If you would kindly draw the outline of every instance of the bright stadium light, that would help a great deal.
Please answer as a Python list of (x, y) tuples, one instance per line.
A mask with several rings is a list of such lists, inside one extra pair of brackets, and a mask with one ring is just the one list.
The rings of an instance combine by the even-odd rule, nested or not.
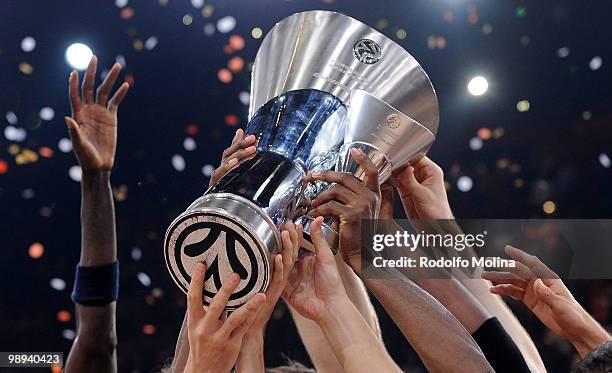
[(81, 43), (74, 43), (67, 48), (65, 56), (67, 61), (69, 65), (78, 70), (85, 70), (87, 67), (93, 54), (92, 50), (86, 45)]
[(476, 76), (469, 81), (467, 88), (470, 94), (474, 95), (475, 96), (480, 96), (484, 94), (488, 89), (488, 82), (484, 77), (480, 76)]

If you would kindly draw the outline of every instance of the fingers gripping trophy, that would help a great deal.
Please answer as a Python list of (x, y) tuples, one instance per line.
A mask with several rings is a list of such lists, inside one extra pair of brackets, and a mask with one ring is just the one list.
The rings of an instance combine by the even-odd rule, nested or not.
[[(422, 157), (434, 141), (439, 119), (437, 98), (427, 74), (410, 54), (383, 34), (348, 16), (328, 11), (308, 11), (292, 15), (276, 24), (263, 40), (253, 65), (249, 122), (244, 132), (257, 138), (257, 151), (253, 156), (243, 158), (237, 166), (214, 184), (170, 224), (164, 240), (164, 254), (167, 267), (177, 286), (186, 293), (196, 263), (205, 261), (207, 268), (204, 289), (204, 301), (207, 305), (222, 285), (221, 280), (233, 272), (240, 276), (240, 281), (230, 298), (226, 309), (234, 310), (255, 294), (266, 290), (273, 270), (272, 258), (281, 248), (279, 228), (288, 220), (303, 222), (305, 237), (301, 247), (312, 250), (308, 230), (312, 221), (308, 213), (308, 201), (330, 186), (319, 182), (309, 183), (303, 180), (308, 173), (330, 170), (343, 171), (363, 180), (364, 172), (350, 156), (351, 148), (360, 148), (378, 167), (381, 184), (389, 178), (393, 170)], [(324, 226), (325, 238), (335, 247), (338, 236), (331, 217)]]

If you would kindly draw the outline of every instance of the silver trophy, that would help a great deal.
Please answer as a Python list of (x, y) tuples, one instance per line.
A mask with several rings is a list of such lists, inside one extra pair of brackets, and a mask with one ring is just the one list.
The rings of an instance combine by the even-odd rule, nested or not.
[[(335, 169), (363, 177), (362, 172), (349, 155), (350, 148), (359, 147), (378, 165), (383, 182), (391, 171), (425, 154), (434, 140), (438, 124), (438, 107), (435, 92), (425, 72), (413, 57), (395, 42), (368, 26), (348, 16), (328, 11), (308, 11), (293, 15), (276, 24), (265, 37), (253, 64), (249, 121), (245, 132), (256, 136), (258, 143), (255, 157), (245, 161), (210, 188), (169, 225), (164, 242), (164, 254), (167, 267), (175, 283), (186, 293), (195, 263), (205, 261), (207, 265), (204, 294), (204, 301), (207, 305), (222, 285), (222, 280), (232, 272), (239, 274), (241, 281), (230, 298), (227, 309), (232, 310), (243, 304), (253, 295), (266, 290), (273, 270), (273, 257), (281, 250), (280, 229), (288, 219), (305, 223), (305, 249), (312, 249), (308, 241), (308, 204), (304, 202), (330, 186), (323, 184), (305, 184), (302, 179), (309, 172)], [(332, 245), (338, 237), (331, 225), (325, 225), (325, 234)]]

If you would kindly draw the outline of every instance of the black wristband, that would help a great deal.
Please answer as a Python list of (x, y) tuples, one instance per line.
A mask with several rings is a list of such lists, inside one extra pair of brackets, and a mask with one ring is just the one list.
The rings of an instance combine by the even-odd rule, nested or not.
[(114, 262), (103, 266), (85, 267), (77, 265), (73, 290), (71, 296), (72, 301), (79, 304), (91, 306), (103, 306), (111, 303), (117, 300), (119, 287), (119, 267), (118, 260)]
[(495, 372), (501, 373), (505, 372), (512, 373), (531, 373), (520, 351), (512, 339), (507, 333), (497, 318), (493, 317), (485, 321), (472, 335), (472, 336), (479, 346)]

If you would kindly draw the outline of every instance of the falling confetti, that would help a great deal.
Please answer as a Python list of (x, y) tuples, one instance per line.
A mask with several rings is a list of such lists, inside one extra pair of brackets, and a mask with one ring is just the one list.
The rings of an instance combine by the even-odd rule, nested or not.
[(21, 42), (21, 49), (25, 52), (32, 52), (36, 47), (36, 40), (32, 37), (28, 36), (30, 37), (25, 37)]
[(236, 24), (236, 19), (231, 16), (227, 16), (222, 18), (217, 21), (217, 30), (221, 33), (228, 33), (232, 31), (235, 28)]
[(177, 154), (173, 156), (171, 160), (172, 165), (175, 170), (180, 172), (184, 170), (186, 165), (185, 166), (185, 161), (183, 157), (181, 155)]

